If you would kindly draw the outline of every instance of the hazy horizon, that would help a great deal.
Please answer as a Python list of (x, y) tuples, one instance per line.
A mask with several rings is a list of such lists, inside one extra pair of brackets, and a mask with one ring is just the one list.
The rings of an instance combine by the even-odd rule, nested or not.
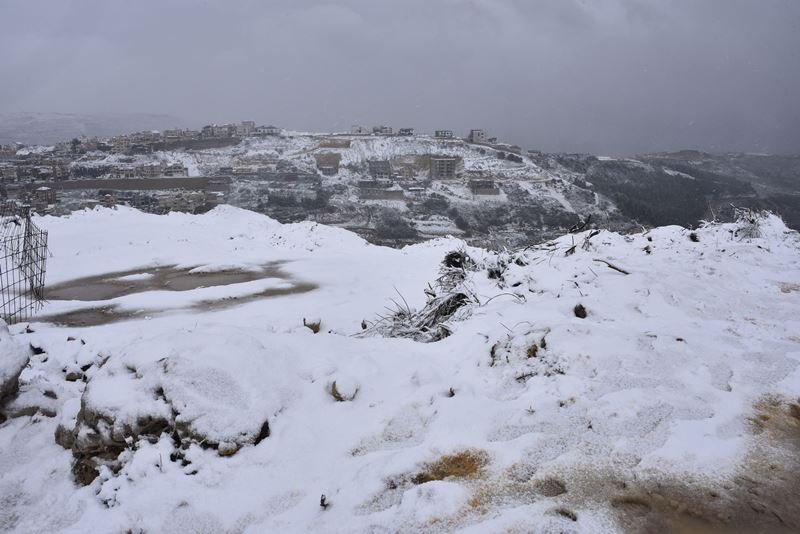
[(471, 128), (482, 128), (501, 139), (532, 149), (617, 155), (692, 149), (712, 152), (800, 153), (800, 31), (800, 2), (776, 0), (768, 7), (754, 0), (661, 1), (653, 0), (442, 0), (306, 2), (275, 1), (270, 3), (172, 0), (129, 3), (98, 1), (37, 2), (6, 0), (0, 7), (0, 72), (6, 73), (0, 91), (0, 112), (147, 113), (172, 115), (193, 126), (250, 119), (303, 131), (345, 131), (353, 124), (407, 126), (423, 131), (451, 129), (463, 135)]

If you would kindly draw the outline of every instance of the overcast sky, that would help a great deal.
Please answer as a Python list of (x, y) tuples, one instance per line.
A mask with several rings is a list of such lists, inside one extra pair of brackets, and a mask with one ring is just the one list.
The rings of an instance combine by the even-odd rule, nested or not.
[(464, 135), (470, 127), (482, 127), (502, 139), (545, 150), (625, 154), (685, 148), (800, 154), (800, 0), (331, 0), (0, 0), (0, 112), (32, 111), (91, 112), (155, 112), (180, 116), (193, 125), (249, 119), (293, 129), (323, 131), (350, 129), (351, 124), (412, 126), (424, 132), (443, 127)]

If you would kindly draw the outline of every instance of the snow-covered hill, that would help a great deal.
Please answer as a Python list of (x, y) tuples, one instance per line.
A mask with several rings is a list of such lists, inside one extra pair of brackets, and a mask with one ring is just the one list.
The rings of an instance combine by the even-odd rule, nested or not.
[[(231, 146), (190, 150), (176, 149), (136, 155), (89, 153), (72, 162), (73, 173), (93, 176), (116, 173), (120, 167), (134, 173), (136, 168), (158, 162), (165, 164), (179, 163), (187, 168), (190, 176), (232, 176), (228, 203), (262, 213), (285, 222), (312, 220), (349, 229), (374, 243), (400, 245), (453, 234), (479, 245), (495, 247), (524, 244), (559, 235), (588, 216), (612, 230), (628, 229), (633, 221), (622, 217), (611, 200), (576, 182), (574, 175), (564, 168), (544, 169), (518, 147), (469, 143), (461, 139), (437, 139), (427, 135), (399, 136), (357, 135), (288, 132), (280, 136), (248, 137)], [(457, 169), (455, 175), (443, 178), (430, 175), (432, 157), (454, 158)], [(370, 169), (376, 161), (391, 169), (380, 175)], [(395, 221), (403, 221), (404, 231), (396, 231)], [(73, 195), (72, 205), (80, 206), (82, 198)]]
[(0, 530), (27, 532), (653, 532), (707, 528), (791, 532), (800, 528), (796, 499), (800, 469), (800, 237), (773, 215), (691, 231), (671, 226), (628, 236), (592, 229), (514, 252), (492, 253), (448, 237), (396, 250), (375, 246), (346, 231), (310, 223), (286, 225), (253, 213), (224, 206), (204, 215), (151, 216), (127, 209), (87, 211), (36, 222), (50, 231), (52, 255), (48, 269), (51, 299), (36, 322), (13, 326), (14, 342), (36, 348), (20, 378), (20, 392), (2, 410), (10, 417), (0, 428)]

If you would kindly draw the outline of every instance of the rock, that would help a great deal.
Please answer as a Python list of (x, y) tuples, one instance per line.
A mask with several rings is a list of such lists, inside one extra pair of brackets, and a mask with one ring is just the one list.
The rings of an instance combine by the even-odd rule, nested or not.
[(65, 376), (65, 380), (69, 382), (75, 382), (83, 379), (83, 373), (77, 370), (68, 370)]
[(239, 446), (235, 443), (228, 442), (220, 443), (217, 449), (218, 455), (222, 457), (229, 457), (234, 455), (239, 450)]
[(74, 439), (73, 428), (64, 426), (63, 424), (59, 423), (56, 428), (54, 435), (55, 442), (59, 445), (66, 449), (71, 450), (74, 444)]

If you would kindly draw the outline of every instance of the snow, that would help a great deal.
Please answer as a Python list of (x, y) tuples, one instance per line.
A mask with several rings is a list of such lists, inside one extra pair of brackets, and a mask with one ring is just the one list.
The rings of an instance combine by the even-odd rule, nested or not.
[[(590, 532), (619, 530), (610, 505), (559, 500), (581, 492), (580, 476), (629, 474), (639, 480), (688, 472), (724, 481), (735, 475), (754, 446), (748, 423), (754, 401), (768, 394), (797, 398), (800, 393), (800, 292), (784, 289), (800, 286), (800, 237), (773, 216), (761, 222), (761, 238), (740, 239), (736, 225), (710, 225), (698, 230), (696, 243), (685, 229), (670, 226), (635, 235), (584, 232), (524, 250), (498, 253), (469, 247), (455, 238), (442, 238), (397, 250), (373, 246), (347, 231), (309, 223), (284, 225), (260, 215), (224, 206), (203, 215), (148, 215), (126, 208), (92, 210), (36, 220), (50, 236), (49, 284), (108, 273), (177, 265), (200, 274), (277, 265), (280, 271), (260, 280), (179, 291), (143, 291), (102, 301), (51, 301), (40, 314), (44, 318), (69, 310), (110, 306), (149, 313), (97, 326), (60, 326), (40, 320), (13, 327), (15, 345), (42, 347), (22, 374), (19, 403), (48, 408), (11, 418), (0, 427), (0, 530), (23, 532), (251, 532), (500, 531), (507, 529)], [(361, 329), (399, 306), (420, 310), (426, 303), (425, 288), (438, 278), (441, 259), (451, 250), (463, 250), (476, 262), (461, 282), (477, 304), (450, 325), (454, 334), (434, 344), (383, 337)], [(432, 461), (465, 449), (484, 451), (489, 462), (479, 474), (415, 484), (411, 479)], [(76, 450), (86, 454), (99, 441), (120, 451), (87, 487), (74, 484), (71, 470)], [(565, 480), (566, 497), (538, 494), (534, 485), (549, 477)], [(76, 437), (72, 453), (53, 442), (56, 429)], [(253, 298), (267, 288), (300, 286), (306, 290)], [(588, 310), (586, 319), (576, 317), (573, 308), (580, 303)], [(557, 511), (566, 505), (577, 515), (575, 522)], [(596, 260), (604, 260), (631, 273), (627, 276)], [(320, 320), (319, 334), (303, 325)], [(126, 277), (129, 282), (147, 283), (148, 277)], [(490, 268), (501, 271), (501, 278), (487, 276)], [(0, 345), (12, 341), (0, 330)]]
[(692, 176), (688, 174), (670, 169), (663, 169), (665, 173), (671, 176), (676, 177), (680, 177), (692, 180), (696, 179)]
[(16, 388), (16, 382), (18, 377), (28, 362), (29, 356), (29, 351), (24, 348), (17, 340), (12, 337), (5, 322), (0, 318), (0, 354), (2, 354), (2, 358), (0, 358), (0, 402)]

